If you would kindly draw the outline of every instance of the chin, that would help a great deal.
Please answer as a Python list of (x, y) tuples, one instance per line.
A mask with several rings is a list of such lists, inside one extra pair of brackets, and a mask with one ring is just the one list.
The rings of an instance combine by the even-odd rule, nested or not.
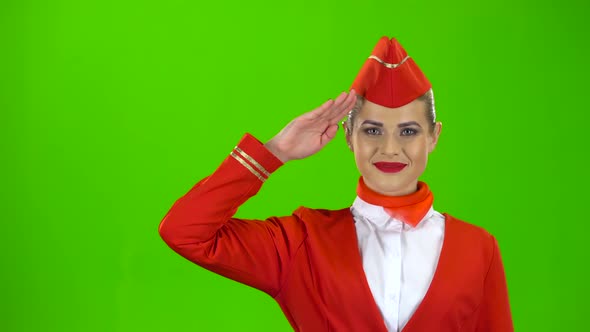
[(407, 174), (403, 174), (405, 170), (399, 173), (385, 174), (380, 172), (376, 174), (363, 174), (363, 177), (367, 186), (379, 193), (386, 195), (391, 195), (388, 193), (395, 193), (395, 196), (400, 196), (399, 192), (405, 192), (400, 195), (405, 195), (416, 190), (415, 187), (408, 189), (411, 186), (415, 185), (418, 179), (412, 177), (411, 179), (407, 177)]
[(372, 189), (380, 193), (384, 194), (391, 193), (395, 193), (404, 190), (409, 184), (401, 181), (396, 181), (392, 179), (372, 178), (368, 181), (365, 177), (365, 183)]

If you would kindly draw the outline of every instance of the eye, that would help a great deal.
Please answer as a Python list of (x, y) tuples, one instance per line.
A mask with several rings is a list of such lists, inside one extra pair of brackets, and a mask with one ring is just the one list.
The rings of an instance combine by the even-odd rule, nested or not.
[(379, 128), (373, 127), (368, 128), (364, 129), (364, 132), (369, 135), (373, 136), (381, 134), (381, 130)]
[(415, 129), (411, 128), (404, 128), (401, 133), (402, 136), (412, 136), (417, 134), (419, 132)]

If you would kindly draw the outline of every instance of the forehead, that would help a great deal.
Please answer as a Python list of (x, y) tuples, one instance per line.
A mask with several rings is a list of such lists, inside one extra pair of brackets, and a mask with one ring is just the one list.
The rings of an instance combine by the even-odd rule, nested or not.
[(424, 126), (427, 122), (425, 111), (426, 111), (426, 104), (418, 99), (415, 100), (398, 108), (390, 108), (379, 105), (366, 100), (363, 105), (357, 116), (358, 121), (356, 122), (360, 125), (365, 120), (371, 120), (380, 122), (387, 126), (395, 126), (400, 123), (404, 122), (415, 121)]

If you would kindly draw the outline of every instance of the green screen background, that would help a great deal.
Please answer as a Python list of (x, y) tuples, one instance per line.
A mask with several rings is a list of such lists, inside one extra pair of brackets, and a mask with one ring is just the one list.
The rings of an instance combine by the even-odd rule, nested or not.
[[(291, 331), (277, 304), (265, 294), (204, 270), (172, 252), (158, 236), (157, 226), (174, 201), (219, 165), (246, 131), (265, 142), (293, 118), (346, 90), (381, 35), (396, 36), (433, 83), (439, 120), (443, 122), (443, 134), (422, 179), (428, 182), (435, 195), (435, 208), (486, 228), (497, 237), (502, 251), (515, 326), (518, 331), (584, 331), (587, 312), (588, 223), (583, 210), (587, 206), (588, 78), (588, 11), (583, 1), (533, 1), (478, 3), (471, 1), (252, 1), (248, 2), (146, 1), (2, 1), (0, 5), (0, 82), (2, 210), (0, 331)], [(255, 197), (239, 210), (238, 217), (258, 218), (290, 214), (298, 205), (336, 209), (352, 204), (358, 173), (341, 133), (324, 151), (305, 160), (292, 162), (278, 170)]]

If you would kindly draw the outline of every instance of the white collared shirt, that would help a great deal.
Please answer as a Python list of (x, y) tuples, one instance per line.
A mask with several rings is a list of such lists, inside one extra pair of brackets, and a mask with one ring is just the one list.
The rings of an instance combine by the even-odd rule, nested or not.
[(431, 207), (427, 214), (415, 228), (389, 216), (382, 207), (370, 204), (357, 197), (351, 207), (352, 214), (354, 218), (360, 252), (366, 277), (375, 301), (381, 312), (388, 330), (394, 332), (401, 330), (409, 320), (423, 299), (429, 287), (436, 269), (442, 246), (444, 234), (444, 216)]

